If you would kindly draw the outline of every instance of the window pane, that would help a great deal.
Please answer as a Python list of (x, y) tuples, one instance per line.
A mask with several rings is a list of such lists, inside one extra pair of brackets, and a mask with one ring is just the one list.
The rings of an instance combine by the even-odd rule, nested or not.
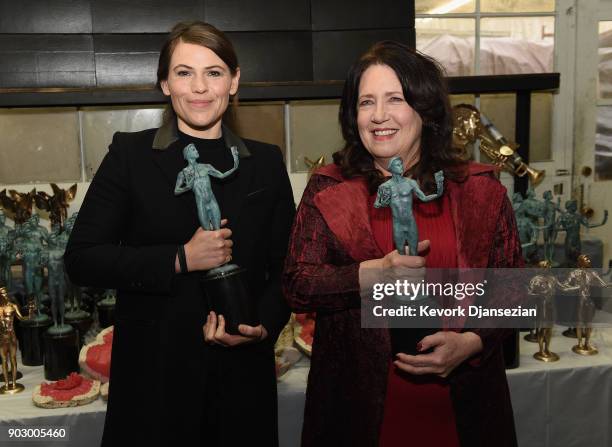
[(481, 0), (481, 12), (502, 12), (511, 13), (534, 12), (555, 12), (555, 0)]
[(424, 18), (415, 20), (417, 46), (418, 50), (438, 60), (446, 70), (448, 76), (465, 76), (474, 74), (475, 28), (475, 20), (471, 19)]
[(313, 100), (311, 101), (294, 101), (290, 103), (291, 159), (291, 172), (308, 172), (309, 167), (306, 158), (314, 162), (324, 155), (326, 164), (332, 162), (332, 154), (342, 148), (344, 142), (338, 120), (339, 100)]
[(475, 101), (475, 95), (467, 94), (455, 94), (453, 95), (449, 95), (449, 96), (451, 107), (453, 107), (460, 104), (465, 104), (474, 105)]
[(76, 108), (42, 108), (32, 108), (0, 109), (0, 171), (0, 184), (39, 183), (77, 181), (81, 179), (81, 173), (78, 117)]
[(552, 159), (551, 146), (553, 93), (532, 93), (531, 98), (530, 127), (529, 158), (530, 162), (547, 161)]
[(480, 74), (490, 75), (552, 72), (554, 59), (554, 17), (514, 17), (512, 18), (490, 18), (481, 20), (480, 61)]
[(597, 124), (595, 148), (595, 180), (612, 180), (612, 106), (603, 106), (598, 108), (597, 117)]
[(81, 121), (86, 179), (91, 180), (103, 159), (113, 138), (113, 134), (118, 131), (127, 132), (134, 132), (150, 128), (161, 126), (164, 106), (136, 106), (115, 106), (83, 107)]
[(415, 10), (416, 14), (435, 14), (458, 13), (466, 13), (475, 12), (475, 0), (415, 0)]
[(599, 73), (598, 92), (600, 98), (612, 98), (612, 21), (603, 21), (599, 23)]

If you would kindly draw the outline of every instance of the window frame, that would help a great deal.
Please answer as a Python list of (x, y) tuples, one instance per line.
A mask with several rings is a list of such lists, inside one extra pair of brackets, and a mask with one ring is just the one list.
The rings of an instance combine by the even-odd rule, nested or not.
[[(415, 14), (415, 19), (430, 18), (466, 18), (475, 20), (475, 44), (474, 73), (478, 75), (480, 68), (480, 53), (481, 19), (510, 17), (514, 18), (533, 17), (554, 17), (554, 54), (553, 71), (560, 73), (561, 82), (559, 90), (553, 93), (553, 98), (551, 127), (551, 156), (549, 160), (530, 162), (530, 166), (536, 169), (543, 169), (547, 172), (543, 181), (536, 189), (540, 191), (551, 189), (556, 185), (562, 184), (563, 197), (568, 198), (571, 191), (571, 173), (573, 157), (574, 139), (574, 115), (576, 36), (576, 0), (555, 0), (555, 10), (550, 12), (480, 12), (480, 0), (475, 0), (475, 11), (467, 13), (424, 14), (420, 13)], [(511, 192), (513, 180), (511, 175), (502, 175), (502, 182)], [(479, 97), (475, 106), (479, 106)]]

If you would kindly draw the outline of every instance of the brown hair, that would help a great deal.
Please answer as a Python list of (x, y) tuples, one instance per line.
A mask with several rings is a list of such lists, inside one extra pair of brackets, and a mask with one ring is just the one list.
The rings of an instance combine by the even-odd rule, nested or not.
[[(200, 21), (191, 21), (187, 22), (180, 22), (175, 25), (170, 32), (161, 50), (158, 62), (156, 87), (161, 90), (161, 81), (167, 80), (169, 74), (171, 57), (178, 43), (181, 42), (199, 45), (207, 48), (214, 52), (228, 67), (232, 75), (235, 76), (239, 67), (238, 60), (235, 50), (231, 42), (224, 33), (215, 27), (207, 23)], [(170, 104), (167, 108), (164, 114), (164, 123), (175, 116)]]
[(161, 88), (160, 82), (168, 79), (171, 57), (179, 41), (199, 45), (207, 48), (214, 52), (229, 68), (232, 75), (235, 75), (238, 68), (238, 58), (231, 42), (224, 33), (213, 26), (207, 23), (200, 21), (194, 21), (190, 22), (181, 22), (176, 24), (170, 32), (161, 50), (158, 63), (156, 88)]
[(419, 114), (423, 123), (421, 139), (420, 160), (405, 174), (411, 174), (427, 192), (435, 189), (434, 172), (444, 170), (446, 178), (459, 181), (464, 180), (466, 163), (451, 149), (452, 135), (452, 122), (450, 105), (443, 70), (435, 60), (412, 49), (404, 44), (393, 41), (383, 41), (375, 44), (355, 62), (349, 70), (343, 91), (339, 114), (339, 119), (345, 143), (344, 148), (333, 154), (334, 163), (339, 166), (344, 177), (348, 178), (364, 176), (372, 194), (384, 180), (382, 173), (375, 167), (372, 155), (365, 148), (360, 138), (357, 122), (357, 109), (361, 77), (370, 66), (378, 64), (388, 66), (393, 69), (401, 84), (405, 100)]

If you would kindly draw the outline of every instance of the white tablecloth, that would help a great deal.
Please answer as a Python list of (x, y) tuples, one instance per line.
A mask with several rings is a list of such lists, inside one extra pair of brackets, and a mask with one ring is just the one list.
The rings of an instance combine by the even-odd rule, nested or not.
[[(587, 357), (580, 356), (571, 352), (571, 347), (576, 341), (560, 336), (561, 327), (555, 331), (551, 349), (560, 355), (561, 360), (547, 365), (532, 358), (532, 353), (537, 350), (537, 345), (521, 340), (521, 366), (517, 369), (507, 371), (520, 447), (612, 447), (612, 329), (597, 329), (593, 339), (600, 351), (599, 355)], [(81, 447), (98, 446), (104, 421), (105, 403), (101, 400), (82, 407), (48, 410), (36, 408), (31, 402), (31, 393), (34, 387), (43, 380), (42, 367), (19, 367), (25, 376), (19, 382), (27, 387), (23, 393), (12, 396), (0, 396), (0, 430), (5, 433), (9, 427), (58, 426), (68, 426), (70, 430), (69, 442), (28, 442), (0, 443), (4, 447), (14, 446), (18, 447), (39, 445)], [(309, 361), (304, 358), (278, 382), (279, 406), (279, 432), (282, 447), (298, 447), (299, 443)]]

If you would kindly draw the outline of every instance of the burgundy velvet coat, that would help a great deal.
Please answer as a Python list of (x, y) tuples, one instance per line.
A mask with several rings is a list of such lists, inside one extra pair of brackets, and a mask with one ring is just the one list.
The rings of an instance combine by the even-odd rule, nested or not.
[[(388, 329), (361, 329), (358, 270), (360, 261), (384, 257), (374, 239), (369, 221), (368, 190), (363, 178), (345, 180), (336, 165), (328, 165), (313, 175), (305, 191), (295, 220), (283, 278), (284, 292), (294, 312), (317, 312), (316, 326), (306, 400), (302, 441), (302, 447), (349, 446), (377, 446), (383, 414), (389, 361), (391, 350)], [(522, 267), (521, 251), (513, 212), (504, 187), (493, 176), (493, 167), (474, 163), (469, 165), (469, 177), (462, 184), (446, 180), (445, 188), (450, 198), (458, 248), (458, 267)], [(500, 342), (512, 331), (504, 329), (481, 329), (473, 331), (481, 335), (483, 350), (477, 357), (457, 367), (448, 378), (461, 447), (515, 447), (516, 443), (513, 416)], [(407, 429), (406, 436), (409, 441), (410, 433)]]

